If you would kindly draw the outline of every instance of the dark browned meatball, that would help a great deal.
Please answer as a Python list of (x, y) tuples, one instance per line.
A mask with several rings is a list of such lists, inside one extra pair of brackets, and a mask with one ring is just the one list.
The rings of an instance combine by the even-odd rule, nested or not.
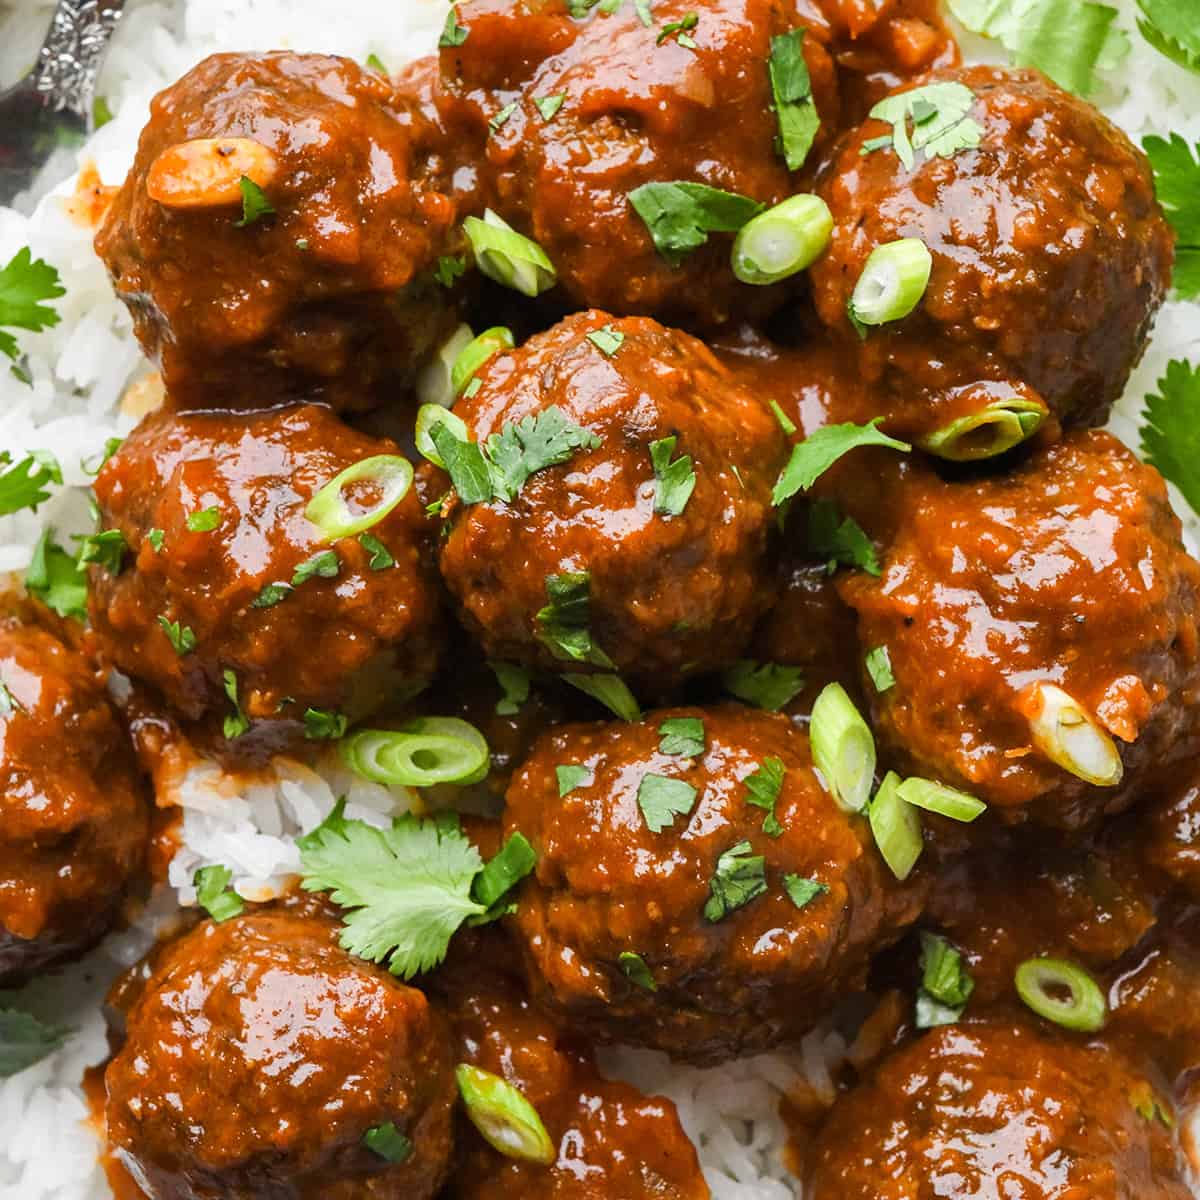
[(128, 885), (143, 864), (149, 832), (148, 805), (127, 738), (91, 663), (48, 632), (10, 616), (0, 616), (0, 987), (12, 986), (42, 967), (75, 956), (100, 938), (113, 923)]
[[(658, 691), (687, 675), (720, 667), (737, 659), (757, 617), (772, 600), (766, 544), (773, 525), (771, 489), (788, 449), (781, 430), (762, 399), (743, 390), (700, 342), (647, 320), (589, 312), (571, 317), (512, 353), (498, 355), (480, 372), (481, 388), (454, 408), (478, 443), (537, 421), (543, 429), (564, 419), (579, 429), (574, 448), (526, 478), (514, 496), (467, 505), (453, 502), (440, 560), (443, 577), (457, 600), (465, 622), (492, 658), (564, 670), (616, 670)], [(694, 473), (694, 481), (656, 482), (655, 455), (666, 455), (677, 477)], [(585, 597), (572, 607), (564, 593)]]
[(1002, 818), (1076, 828), (1126, 805), (1148, 778), (1187, 750), (1197, 723), (1200, 655), (1196, 613), (1200, 566), (1186, 553), (1162, 478), (1107, 433), (1079, 433), (1029, 456), (1012, 472), (945, 482), (930, 473), (909, 472), (891, 497), (893, 534), (878, 578), (857, 571), (840, 581), (841, 594), (857, 612), (863, 652), (885, 647), (896, 683), (882, 692), (866, 681), (878, 734), (901, 768), (968, 790), (1001, 812)]
[(1192, 1194), (1184, 1181), (1182, 1160), (1169, 1119), (1154, 1118), (1154, 1101), (1166, 1115), (1173, 1109), (1169, 1091), (1111, 1045), (1035, 1029), (1029, 1023), (999, 1017), (977, 1024), (947, 1026), (931, 1031), (886, 1059), (871, 1079), (838, 1101), (810, 1151), (805, 1195), (817, 1200), (1065, 1200), (1187, 1200)]
[[(455, 206), (427, 165), (437, 136), (415, 102), (396, 92), (384, 76), (340, 57), (283, 53), (211, 56), (156, 98), (131, 171), (95, 241), (147, 353), (160, 364), (170, 394), (193, 407), (207, 406), (215, 395), (223, 404), (255, 406), (275, 401), (282, 391), (317, 396), (338, 407), (364, 407), (391, 396), (452, 322), (445, 289), (432, 280), (440, 255), (453, 253)], [(241, 176), (258, 185), (273, 211), (244, 224)]]
[[(104, 466), (94, 486), (105, 528), (119, 530), (128, 549), (115, 572), (111, 564), (94, 567), (89, 609), (101, 649), (118, 668), (156, 687), (181, 716), (193, 721), (215, 713), (235, 717), (236, 708), (250, 721), (271, 723), (267, 732), (319, 735), (320, 711), (356, 719), (402, 689), (428, 681), (436, 667), (440, 642), (438, 592), (424, 544), (426, 521), (412, 489), (363, 536), (330, 538), (304, 515), (310, 499), (341, 472), (368, 457), (398, 454), (394, 444), (353, 432), (322, 406), (306, 406), (241, 413), (154, 414), (143, 422)], [(352, 515), (385, 499), (378, 486), (361, 482), (344, 488)]]
[(1143, 852), (1148, 862), (1161, 871), (1187, 896), (1200, 902), (1200, 777), (1194, 767), (1182, 771), (1178, 777), (1164, 784), (1162, 793), (1147, 801), (1144, 815), (1138, 827), (1143, 839)]
[[(890, 432), (920, 439), (993, 401), (1040, 400), (1066, 424), (1102, 424), (1141, 354), (1150, 325), (1166, 293), (1172, 262), (1172, 234), (1155, 199), (1150, 165), (1124, 134), (1093, 108), (1031, 71), (975, 67), (928, 75), (919, 84), (960, 85), (975, 94), (968, 116), (981, 130), (979, 145), (943, 158), (917, 153), (909, 171), (891, 146), (868, 150), (892, 127), (872, 118), (848, 135), (818, 185), (836, 220), (831, 249), (810, 271), (819, 317), (854, 350)], [(919, 238), (933, 255), (932, 275), (923, 299), (913, 315), (872, 329), (860, 343), (847, 317), (847, 303), (872, 251), (901, 238)]]
[[(448, 1030), (420, 992), (338, 948), (336, 922), (310, 908), (279, 906), (244, 914), (221, 924), (204, 921), (134, 971), (140, 978), (114, 997), (127, 1008), (124, 1044), (105, 1070), (108, 1144), (146, 1193), (157, 1200), (194, 1200), (234, 1196), (276, 1197), (280, 1200), (431, 1200), (449, 1169), (455, 1084)], [(390, 1160), (371, 1146), (390, 1145)]]
[[(838, 1000), (861, 984), (869, 957), (918, 916), (923, 886), (918, 880), (899, 886), (875, 851), (865, 819), (842, 812), (812, 770), (807, 738), (781, 716), (732, 708), (661, 710), (636, 723), (566, 726), (544, 736), (508, 790), (505, 832), (522, 831), (538, 852), (537, 868), (520, 890), (515, 922), (535, 999), (590, 1035), (651, 1046), (691, 1062), (709, 1063), (768, 1049), (815, 1026)], [(680, 720), (703, 745), (679, 746)]]

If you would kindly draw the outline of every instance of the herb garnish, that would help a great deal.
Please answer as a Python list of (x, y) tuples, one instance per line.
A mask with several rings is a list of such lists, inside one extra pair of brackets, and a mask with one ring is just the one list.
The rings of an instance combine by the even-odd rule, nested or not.
[(810, 151), (820, 123), (813, 95), (810, 76), (803, 56), (802, 45), (806, 30), (799, 28), (771, 38), (769, 73), (780, 132), (779, 144), (788, 169), (795, 172), (803, 165)]
[(232, 870), (222, 865), (210, 865), (196, 870), (193, 880), (198, 903), (218, 925), (241, 914), (245, 908), (244, 899), (229, 887), (232, 877)]
[(765, 860), (762, 856), (751, 855), (751, 843), (746, 839), (719, 855), (715, 873), (710, 881), (710, 895), (703, 909), (703, 916), (709, 923), (717, 923), (767, 890), (765, 874)]
[(538, 638), (556, 658), (564, 661), (583, 662), (604, 667), (613, 667), (612, 660), (593, 642), (590, 630), (590, 572), (582, 571), (550, 575), (545, 578), (545, 588), (549, 603), (537, 613)]
[(659, 749), (662, 754), (683, 757), (698, 757), (704, 753), (706, 746), (706, 736), (703, 721), (699, 718), (668, 718), (659, 725), (658, 732), (660, 736)]
[(779, 837), (784, 831), (775, 814), (775, 806), (781, 791), (786, 771), (783, 761), (777, 757), (772, 756), (764, 760), (757, 770), (744, 780), (747, 791), (745, 798), (746, 803), (764, 810), (767, 814), (762, 825), (762, 831), (769, 837)]
[(649, 450), (656, 482), (654, 512), (660, 515), (678, 516), (683, 513), (696, 485), (696, 477), (691, 456), (684, 455), (671, 462), (677, 443), (677, 437), (673, 435), (650, 443)]
[(147, 531), (146, 538), (156, 553), (161, 552), (165, 537), (165, 531), (159, 528), (152, 528)]
[[(915, 162), (915, 152), (923, 151), (927, 157), (951, 157), (962, 150), (979, 147), (984, 130), (969, 114), (976, 100), (975, 93), (957, 81), (934, 83), (885, 98), (870, 110), (870, 117), (893, 125), (891, 144), (905, 167), (910, 170)], [(913, 127), (911, 136), (907, 125), (911, 119)]]
[(236, 228), (243, 228), (253, 224), (263, 218), (274, 214), (275, 210), (260, 187), (247, 176), (243, 175), (238, 182), (242, 195), (243, 217), (234, 223)]
[(46, 1024), (30, 1013), (11, 1009), (0, 1009), (0, 1079), (11, 1077), (41, 1061), (59, 1049), (72, 1031), (65, 1027)]
[(515, 715), (529, 698), (531, 686), (531, 679), (528, 671), (517, 665), (499, 662), (488, 662), (504, 694), (495, 706), (496, 715)]
[(434, 272), (434, 279), (442, 286), (446, 288), (452, 287), (457, 279), (465, 273), (467, 268), (467, 263), (464, 256), (440, 256)]
[(680, 46), (693, 50), (697, 49), (697, 43), (690, 35), (690, 31), (696, 28), (699, 22), (699, 14), (695, 11), (689, 11), (679, 20), (666, 23), (661, 29), (656, 38), (656, 45), (661, 45), (673, 35)]
[(904, 452), (911, 451), (911, 445), (888, 436), (877, 429), (883, 418), (876, 417), (864, 425), (846, 423), (821, 427), (793, 447), (791, 456), (774, 487), (772, 501), (778, 506), (798, 493), (810, 489), (819, 477), (838, 460), (853, 449), (864, 446), (884, 446)]
[(883, 693), (891, 689), (896, 683), (892, 669), (889, 652), (885, 644), (871, 649), (865, 657), (865, 666), (877, 692)]
[(451, 4), (443, 29), (438, 41), (439, 48), (455, 48), (464, 44), (469, 34), (468, 28), (459, 25), (457, 21), (457, 8), (456, 4)]
[(348, 727), (348, 717), (333, 710), (319, 709), (310, 707), (303, 713), (304, 735), (307, 740), (338, 740), (344, 736)]
[[(58, 271), (41, 259), (33, 259), (30, 248), (22, 247), (0, 271), (0, 326), (39, 332), (57, 325), (60, 319), (59, 314), (43, 302), (65, 296)], [(15, 336), (0, 328), (0, 352), (16, 362), (19, 358)]]
[(1182, 360), (1172, 360), (1167, 366), (1165, 375), (1157, 382), (1158, 392), (1147, 397), (1144, 423), (1140, 430), (1142, 450), (1149, 462), (1168, 480), (1178, 486), (1192, 509), (1200, 514), (1200, 368)]
[(685, 256), (707, 242), (709, 233), (718, 232), (734, 233), (766, 207), (751, 198), (694, 182), (677, 181), (648, 183), (633, 189), (628, 195), (629, 202), (645, 224), (659, 253), (673, 266), (679, 266)]
[(1172, 281), (1177, 294), (1184, 299), (1200, 299), (1200, 143), (1193, 150), (1179, 134), (1172, 134), (1169, 141), (1151, 135), (1142, 141), (1154, 171), (1156, 195), (1177, 235), (1176, 255)]
[[(0, 476), (0, 516), (8, 515), (26, 508), (36, 512), (39, 505), (49, 498), (50, 493), (44, 489), (51, 483), (61, 485), (63, 481), (60, 465), (54, 455), (47, 451), (38, 450), (30, 453)], [(0, 451), (0, 466), (6, 466), (13, 461), (8, 451)]]
[(26, 590), (36, 596), (59, 615), (83, 621), (87, 615), (87, 576), (77, 559), (55, 542), (53, 528), (47, 528), (37, 543), (25, 577)]
[(608, 358), (612, 358), (620, 348), (625, 339), (624, 333), (615, 330), (610, 323), (587, 334), (587, 339)]
[(537, 855), (529, 841), (519, 831), (511, 834), (494, 857), (484, 865), (472, 884), (471, 897), (488, 911), (468, 919), (474, 925), (487, 923), (515, 910), (517, 906), (509, 900), (510, 894), (519, 882), (532, 872), (537, 863)]
[(1147, 42), (1170, 60), (1196, 74), (1200, 74), (1200, 2), (1196, 0), (1137, 0), (1142, 15), (1138, 20), (1138, 29)]
[(829, 892), (828, 885), (790, 873), (784, 875), (784, 887), (789, 897), (797, 908), (802, 910), (816, 898)]
[(120, 530), (112, 529), (93, 534), (81, 539), (78, 556), (80, 564), (94, 564), (105, 569), (114, 575), (119, 574), (125, 553), (128, 547), (124, 537)]
[(339, 574), (340, 562), (336, 553), (332, 550), (324, 550), (315, 554), (298, 566), (291, 581), (291, 587), (295, 590), (312, 577), (335, 578)]
[(778, 711), (791, 701), (804, 687), (803, 673), (799, 668), (773, 663), (762, 663), (752, 660), (741, 660), (723, 674), (723, 685), (729, 693), (746, 703), (768, 711)]
[(358, 542), (369, 555), (368, 564), (369, 569), (373, 571), (382, 571), (395, 566), (395, 560), (384, 544), (372, 534), (364, 532), (358, 536)]
[(822, 498), (813, 501), (808, 510), (807, 531), (807, 548), (815, 557), (827, 559), (830, 574), (841, 564), (859, 568), (874, 576), (880, 575), (881, 571), (875, 547), (865, 532), (852, 517), (843, 517), (835, 502)]
[(589, 768), (576, 764), (558, 764), (555, 769), (557, 785), (560, 798), (564, 797), (572, 791), (591, 780), (591, 772)]
[(620, 719), (628, 721), (635, 721), (641, 718), (640, 706), (625, 682), (616, 674), (574, 674), (562, 676), (564, 682), (595, 699)]
[(402, 1163), (412, 1155), (414, 1148), (412, 1140), (398, 1129), (394, 1122), (390, 1121), (368, 1129), (363, 1136), (363, 1144), (379, 1157), (392, 1164)]
[(637, 801), (648, 828), (656, 834), (673, 825), (676, 816), (684, 816), (692, 812), (698, 792), (696, 788), (684, 781), (648, 772), (641, 781), (637, 793)]
[(488, 125), (490, 132), (494, 134), (503, 126), (516, 111), (518, 107), (518, 101), (513, 101), (503, 107), (489, 120)]
[(246, 733), (251, 723), (242, 710), (239, 699), (239, 686), (235, 671), (226, 667), (222, 673), (224, 691), (234, 709), (234, 713), (225, 715), (223, 723), (223, 735), (228, 740), (234, 740)]
[(166, 616), (160, 615), (157, 620), (178, 656), (183, 657), (194, 651), (197, 641), (195, 633), (190, 627), (183, 625), (178, 621), (171, 622)]
[(627, 978), (638, 987), (651, 992), (657, 991), (657, 985), (650, 969), (640, 954), (626, 950), (618, 955), (618, 965)]
[(565, 101), (565, 92), (541, 97), (535, 97), (533, 102), (543, 121), (551, 122), (561, 109)]
[(194, 532), (210, 532), (216, 529), (220, 523), (221, 515), (221, 508), (215, 505), (203, 510), (199, 510), (188, 515), (185, 522), (187, 530)]
[(961, 952), (943, 937), (922, 930), (920, 935), (921, 947), (922, 982), (916, 1000), (916, 1026), (923, 1029), (954, 1023), (959, 1019), (974, 989), (974, 982), (966, 968)]

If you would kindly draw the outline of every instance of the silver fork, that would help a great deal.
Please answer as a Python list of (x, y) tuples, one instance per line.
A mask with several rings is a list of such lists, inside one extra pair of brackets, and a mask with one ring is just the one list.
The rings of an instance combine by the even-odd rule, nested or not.
[(112, 34), (123, 11), (125, 0), (59, 0), (49, 29), (32, 71), (12, 87), (0, 93), (0, 205), (9, 204), (32, 185), (39, 170), (58, 147), (76, 144), (90, 131), (95, 83)]

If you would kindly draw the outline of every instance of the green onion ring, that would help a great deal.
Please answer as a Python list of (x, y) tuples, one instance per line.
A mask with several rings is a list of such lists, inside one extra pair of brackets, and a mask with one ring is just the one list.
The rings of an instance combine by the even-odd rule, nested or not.
[(555, 1161), (558, 1153), (537, 1111), (520, 1090), (499, 1076), (469, 1064), (461, 1063), (455, 1069), (456, 1080), (469, 1120), (493, 1149), (508, 1158), (548, 1165)]
[(877, 247), (868, 258), (851, 296), (848, 307), (851, 318), (858, 326), (876, 326), (902, 319), (912, 312), (925, 294), (932, 270), (932, 256), (923, 242), (916, 238), (906, 238)]
[(868, 810), (868, 817), (874, 839), (882, 857), (898, 880), (903, 881), (910, 875), (923, 850), (923, 842), (919, 812), (902, 799), (899, 792), (900, 778), (895, 772), (888, 772)]
[(513, 348), (515, 343), (511, 329), (501, 326), (495, 326), (484, 331), (463, 347), (453, 364), (451, 372), (451, 384), (454, 396), (459, 396), (478, 370), (496, 353)]
[(813, 758), (835, 800), (847, 811), (861, 812), (866, 806), (872, 788), (876, 759), (876, 748), (871, 730), (841, 685), (834, 683), (826, 686), (814, 704), (809, 730)]
[[(1062, 1027), (1079, 1032), (1096, 1032), (1104, 1026), (1107, 1015), (1107, 1004), (1101, 989), (1092, 976), (1080, 967), (1068, 961), (1047, 957), (1037, 957), (1022, 962), (1015, 972), (1015, 987), (1022, 1001), (1036, 1014)], [(1067, 992), (1069, 999), (1061, 999), (1052, 992)]]
[(557, 282), (556, 270), (545, 252), (537, 243), (517, 232), (489, 208), (483, 218), (467, 217), (462, 228), (472, 247), (477, 266), (483, 274), (503, 285), (532, 298), (552, 288)]
[(343, 759), (356, 774), (372, 781), (390, 786), (431, 787), (441, 784), (471, 785), (483, 779), (489, 770), (490, 754), (487, 742), (477, 728), (457, 718), (425, 717), (408, 723), (400, 730), (362, 730), (341, 741), (338, 746)]
[(802, 194), (793, 196), (748, 221), (737, 234), (732, 251), (732, 268), (735, 276), (742, 282), (753, 285), (767, 285), (780, 281), (808, 268), (829, 245), (833, 227), (833, 218), (826, 203), (815, 195)]
[(422, 369), (417, 376), (416, 385), (417, 398), (423, 404), (438, 404), (448, 408), (452, 405), (457, 394), (452, 386), (452, 369), (462, 350), (472, 342), (474, 335), (469, 325), (464, 323), (459, 325), (438, 349), (433, 357)]
[(445, 464), (433, 440), (432, 434), (435, 427), (441, 425), (446, 426), (458, 441), (470, 441), (467, 425), (450, 410), (438, 404), (424, 404), (418, 411), (415, 428), (415, 446), (424, 458), (438, 467), (445, 469)]
[(1045, 406), (1033, 401), (1013, 398), (992, 403), (972, 414), (959, 418), (940, 429), (918, 440), (918, 445), (929, 453), (950, 461), (976, 461), (998, 456), (1029, 439), (1041, 428), (1048, 414)]
[[(405, 458), (393, 455), (378, 455), (364, 459), (340, 472), (314, 495), (305, 509), (305, 517), (322, 532), (325, 541), (330, 542), (362, 533), (386, 517), (407, 496), (413, 481), (413, 468)], [(343, 492), (348, 485), (366, 482), (374, 483), (382, 493), (381, 499), (373, 506), (355, 514), (347, 504)]]
[(899, 797), (911, 806), (942, 815), (958, 822), (971, 823), (986, 810), (986, 805), (971, 795), (931, 780), (915, 777), (904, 781), (898, 788)]

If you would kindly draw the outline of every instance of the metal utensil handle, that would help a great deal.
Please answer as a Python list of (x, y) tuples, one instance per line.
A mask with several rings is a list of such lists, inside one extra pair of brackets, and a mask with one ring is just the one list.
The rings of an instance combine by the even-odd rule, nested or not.
[(90, 112), (96, 80), (112, 34), (122, 14), (125, 0), (59, 0), (33, 72), (35, 89), (46, 98), (47, 107), (55, 111), (70, 110), (86, 118)]

